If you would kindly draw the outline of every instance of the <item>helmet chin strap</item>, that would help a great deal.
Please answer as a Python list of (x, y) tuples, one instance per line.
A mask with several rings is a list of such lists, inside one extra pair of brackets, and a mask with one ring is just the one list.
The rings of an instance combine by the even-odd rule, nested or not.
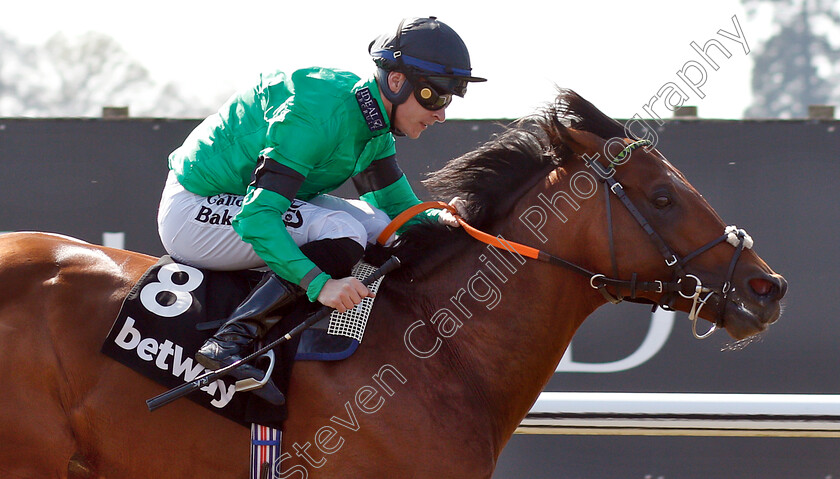
[(391, 127), (390, 129), (391, 133), (397, 136), (406, 136), (403, 132), (396, 128), (395, 122), (396, 118), (396, 113), (398, 105), (396, 103), (392, 103), (392, 108), (390, 113), (390, 117)]

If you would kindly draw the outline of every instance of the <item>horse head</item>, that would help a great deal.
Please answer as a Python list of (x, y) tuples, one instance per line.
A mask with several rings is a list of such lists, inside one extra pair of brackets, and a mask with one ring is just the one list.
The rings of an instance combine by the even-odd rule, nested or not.
[(696, 335), (696, 317), (708, 320), (739, 340), (762, 332), (781, 315), (780, 301), (788, 288), (785, 279), (773, 271), (754, 251), (752, 238), (743, 230), (726, 225), (704, 198), (670, 162), (648, 141), (630, 137), (622, 126), (572, 91), (563, 90), (540, 124), (548, 139), (549, 148), (562, 164), (549, 177), (568, 176), (570, 187), (588, 199), (575, 214), (585, 226), (576, 229), (592, 247), (586, 249), (588, 257), (580, 259), (596, 274), (589, 282), (611, 300), (627, 299), (653, 302), (663, 307), (689, 312)]

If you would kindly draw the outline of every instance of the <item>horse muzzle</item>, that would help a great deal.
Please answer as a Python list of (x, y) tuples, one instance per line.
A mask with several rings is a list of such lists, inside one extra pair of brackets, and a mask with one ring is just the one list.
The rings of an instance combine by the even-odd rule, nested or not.
[(787, 282), (781, 275), (762, 272), (758, 272), (750, 275), (745, 275), (727, 295), (724, 300), (719, 302), (717, 325), (726, 329), (728, 334), (737, 340), (743, 339), (765, 331), (769, 326), (777, 321), (781, 314), (781, 300), (787, 292)]

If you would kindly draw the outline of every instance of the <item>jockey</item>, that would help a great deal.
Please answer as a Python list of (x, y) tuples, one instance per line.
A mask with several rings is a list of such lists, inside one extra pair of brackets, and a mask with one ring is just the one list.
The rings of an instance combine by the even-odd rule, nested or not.
[[(445, 120), (445, 110), (454, 95), (464, 97), (468, 82), (486, 81), (472, 75), (468, 50), (456, 32), (435, 17), (404, 19), (395, 33), (378, 37), (368, 48), (377, 68), (366, 80), (346, 71), (310, 67), (287, 75), (279, 71), (263, 74), (254, 87), (233, 95), (218, 112), (205, 119), (169, 157), (169, 174), (158, 212), (159, 235), (167, 252), (177, 261), (207, 269), (238, 270), (269, 266), (271, 270), (197, 353), (196, 360), (208, 369), (218, 369), (239, 360), (247, 347), (280, 320), (270, 314), (303, 295), (343, 313), (372, 293), (349, 272), (393, 217), (420, 202), (396, 162), (394, 134), (416, 139), (429, 126)], [(345, 183), (351, 177), (360, 195), (360, 200), (346, 200), (325, 194)], [(443, 210), (431, 211), (425, 217), (456, 227), (454, 218)]]

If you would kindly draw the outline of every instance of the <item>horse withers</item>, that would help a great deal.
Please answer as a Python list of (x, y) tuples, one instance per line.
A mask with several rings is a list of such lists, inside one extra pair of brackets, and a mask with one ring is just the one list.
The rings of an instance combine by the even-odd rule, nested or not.
[[(728, 228), (705, 200), (654, 147), (626, 137), (624, 128), (571, 91), (561, 91), (553, 108), (512, 128), (476, 150), (448, 163), (425, 182), (440, 197), (460, 196), (468, 201), (467, 221), (512, 248), (486, 246), (458, 229), (422, 224), (409, 229), (387, 254), (395, 254), (408, 264), (381, 284), (361, 347), (343, 362), (297, 362), (291, 376), (281, 461), (273, 465), (279, 477), (383, 477), (490, 478), (501, 451), (554, 372), (575, 331), (598, 306), (623, 299), (654, 302), (705, 318), (739, 340), (763, 331), (778, 318), (787, 283), (759, 258), (742, 230)], [(14, 233), (0, 236), (0, 400), (0, 476), (19, 478), (66, 477), (71, 478), (248, 477), (248, 430), (189, 401), (177, 401), (151, 414), (144, 402), (165, 389), (98, 353), (125, 295), (156, 258), (43, 233)], [(513, 243), (537, 247), (536, 260), (519, 253)]]

